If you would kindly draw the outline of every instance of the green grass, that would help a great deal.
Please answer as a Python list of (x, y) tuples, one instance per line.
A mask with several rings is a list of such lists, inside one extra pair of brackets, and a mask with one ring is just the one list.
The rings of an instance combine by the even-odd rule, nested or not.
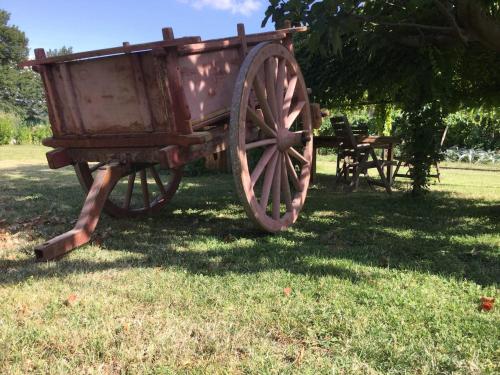
[[(80, 209), (83, 195), (71, 168), (53, 171), (46, 166), (42, 146), (1, 146), (0, 151), (0, 280), (0, 373), (298, 373), (303, 374), (336, 373), (368, 374), (379, 373), (458, 374), (499, 373), (500, 314), (497, 307), (488, 313), (477, 310), (480, 296), (498, 296), (500, 232), (500, 172), (454, 169), (443, 169), (442, 184), (432, 183), (432, 193), (416, 201), (400, 190), (389, 196), (379, 191), (371, 192), (363, 183), (361, 191), (349, 195), (334, 187), (333, 165), (326, 156), (319, 159), (319, 178), (310, 191), (304, 210), (294, 228), (278, 235), (265, 235), (252, 228), (235, 196), (231, 175), (214, 174), (183, 180), (181, 188), (170, 205), (154, 218), (135, 220), (117, 220), (102, 216), (93, 244), (79, 248), (58, 262), (34, 263), (32, 252), (33, 246), (70, 228)], [(71, 293), (77, 296), (77, 304), (67, 306), (64, 302)], [(292, 288), (288, 296), (283, 288)]]

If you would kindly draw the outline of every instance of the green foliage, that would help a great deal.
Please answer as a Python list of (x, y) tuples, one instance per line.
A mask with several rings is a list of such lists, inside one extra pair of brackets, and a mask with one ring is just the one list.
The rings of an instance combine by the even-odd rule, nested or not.
[(480, 148), (486, 150), (491, 150), (500, 149), (500, 114), (498, 110), (486, 111), (467, 111), (463, 110), (452, 114), (445, 119), (445, 123), (450, 127), (446, 137), (445, 146), (455, 146), (469, 148)]
[(33, 126), (27, 123), (23, 123), (17, 115), (10, 113), (0, 112), (0, 145), (10, 144), (13, 140), (17, 144), (40, 144), (43, 139), (51, 136), (51, 129), (49, 124), (41, 124)]
[(15, 116), (11, 114), (0, 112), (0, 145), (4, 145), (10, 143), (14, 137), (16, 128), (20, 120)]
[(44, 138), (48, 138), (52, 136), (52, 133), (51, 128), (49, 124), (42, 124), (31, 127), (31, 130), (32, 144), (37, 144), (37, 145), (41, 144)]
[(16, 144), (26, 145), (28, 144), (32, 144), (32, 136), (31, 129), (28, 127), (24, 125), (25, 126), (19, 126), (16, 130), (15, 138), (16, 142)]
[[(500, 103), (500, 56), (497, 38), (491, 37), (500, 33), (500, 0), (485, 0), (479, 3), (467, 0), (448, 1), (444, 7), (442, 2), (435, 0), (397, 0), (389, 2), (381, 0), (370, 1), (358, 0), (271, 0), (263, 24), (271, 19), (279, 26), (288, 18), (295, 25), (303, 24), (309, 26), (309, 32), (295, 37), (296, 54), (308, 84), (312, 89), (316, 100), (325, 107), (339, 110), (367, 105), (375, 105), (375, 127), (378, 133), (389, 133), (393, 117), (391, 110), (406, 112), (405, 122), (412, 121), (407, 115), (416, 114), (415, 127), (405, 126), (411, 132), (416, 131), (424, 121), (420, 115), (428, 116), (428, 108), (442, 108), (434, 114), (452, 113), (462, 108), (496, 108)], [(407, 142), (414, 140), (423, 144), (410, 147), (416, 152), (423, 153), (432, 139), (423, 139), (424, 134), (431, 137), (432, 133), (419, 131), (419, 135), (413, 134), (406, 137)], [(414, 191), (423, 191), (426, 179), (418, 174), (425, 171), (427, 162), (421, 157), (415, 157), (414, 161), (425, 163), (417, 167), (419, 171), (413, 185)], [(478, 33), (478, 23), (486, 28), (488, 32)], [(481, 15), (474, 18), (471, 11), (480, 11)]]
[(34, 124), (46, 121), (47, 115), (44, 94), (41, 80), (38, 74), (29, 69), (20, 69), (10, 66), (0, 66), (0, 110), (16, 113), (19, 116), (27, 123)]
[(420, 195), (428, 186), (430, 170), (433, 163), (442, 159), (440, 148), (441, 135), (445, 127), (443, 120), (444, 116), (439, 105), (432, 104), (416, 110), (403, 112), (402, 116), (398, 121), (396, 125), (399, 133), (403, 140), (401, 147), (402, 156), (404, 160), (410, 163), (410, 175), (413, 180), (413, 195)]
[(17, 64), (28, 57), (28, 40), (23, 32), (20, 31), (16, 26), (8, 25), (10, 15), (5, 11), (0, 9), (0, 110), (14, 113), (21, 117), (26, 123), (37, 123), (45, 121), (47, 117), (43, 90), (41, 80), (38, 74), (29, 69), (18, 69)]
[(46, 55), (49, 57), (59, 56), (71, 54), (73, 53), (73, 48), (71, 47), (62, 46), (60, 49), (48, 49), (50, 50), (46, 51)]
[(186, 165), (185, 166), (183, 170), (183, 176), (188, 176), (193, 177), (203, 175), (207, 170), (205, 167), (205, 159), (198, 159)]
[(0, 9), (0, 65), (11, 65), (19, 63), (28, 56), (28, 40), (23, 32), (19, 30), (16, 26), (8, 25), (10, 18), (10, 14), (4, 10)]

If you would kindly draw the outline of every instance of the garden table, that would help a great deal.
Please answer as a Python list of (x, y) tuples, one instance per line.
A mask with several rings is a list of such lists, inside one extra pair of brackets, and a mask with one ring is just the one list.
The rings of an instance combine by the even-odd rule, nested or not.
[[(401, 139), (399, 137), (389, 136), (377, 136), (369, 135), (367, 136), (364, 135), (355, 137), (359, 143), (370, 143), (374, 149), (383, 149), (384, 153), (383, 166), (386, 167), (386, 177), (390, 185), (392, 185), (393, 179), (393, 166), (395, 165), (394, 156), (394, 146), (401, 143)], [(332, 136), (314, 136), (313, 152), (312, 173), (311, 178), (314, 180), (316, 173), (316, 156), (318, 148), (334, 148), (338, 146), (342, 140), (342, 137)]]

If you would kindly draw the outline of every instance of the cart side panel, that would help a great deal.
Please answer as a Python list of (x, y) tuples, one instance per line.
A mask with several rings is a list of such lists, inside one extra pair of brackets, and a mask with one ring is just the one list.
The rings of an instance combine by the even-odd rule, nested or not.
[(91, 135), (106, 134), (139, 133), (168, 130), (168, 124), (169, 120), (161, 100), (152, 56), (147, 53), (135, 53), (102, 58), (77, 61), (51, 65), (53, 84), (57, 94), (58, 104), (56, 110), (61, 121), (61, 135), (70, 135), (87, 134)]
[(189, 107), (191, 115), (191, 122), (194, 124), (200, 121), (219, 115), (224, 112), (229, 111), (231, 102), (234, 85), (238, 74), (241, 63), (241, 57), (238, 49), (234, 48), (210, 52), (180, 56), (179, 63), (182, 77), (183, 87)]

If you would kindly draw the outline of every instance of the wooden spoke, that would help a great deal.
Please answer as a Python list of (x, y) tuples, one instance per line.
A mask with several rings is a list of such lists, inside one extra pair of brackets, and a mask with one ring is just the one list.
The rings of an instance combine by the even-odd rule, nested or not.
[(246, 149), (247, 151), (255, 148), (271, 145), (276, 144), (277, 142), (276, 138), (266, 138), (268, 139), (263, 139), (253, 142), (246, 144)]
[(136, 175), (135, 171), (128, 176), (128, 180), (127, 189), (124, 202), (123, 208), (127, 210), (129, 209), (130, 205), (135, 181)]
[(100, 162), (98, 163), (92, 167), (90, 168), (90, 172), (92, 173), (94, 172), (101, 167), (107, 164), (106, 162)]
[[(171, 170), (167, 179), (163, 184), (154, 164), (146, 165), (143, 163), (134, 164), (132, 163), (121, 178), (127, 180), (125, 193), (121, 194), (121, 189), (116, 189), (111, 192), (115, 194), (108, 196), (103, 210), (108, 214), (114, 217), (136, 217), (150, 214), (158, 211), (167, 204), (168, 204), (177, 190), (182, 176), (182, 169)], [(94, 179), (89, 166), (88, 162), (78, 162), (74, 167), (81, 184), (87, 192), (91, 189)], [(141, 178), (141, 183), (143, 199), (143, 203), (135, 202), (133, 198), (138, 173)], [(158, 191), (154, 191), (151, 197), (147, 182), (147, 171), (148, 169), (158, 185)], [(120, 186), (120, 180), (116, 185), (116, 188)]]
[(249, 106), (247, 108), (247, 112), (249, 116), (251, 121), (255, 124), (267, 135), (271, 137), (276, 137), (276, 132), (268, 126), (256, 112)]
[(296, 172), (290, 157), (288, 154), (285, 154), (285, 158), (286, 166), (288, 172), (288, 176), (293, 184), (296, 191), (302, 191), (302, 189)]
[(266, 210), (268, 203), (271, 189), (272, 185), (279, 153), (275, 153), (272, 158), (266, 169), (266, 171), (262, 188), (262, 192), (260, 200), (260, 206), (265, 210)]
[(282, 186), (281, 186), (284, 196), (286, 208), (287, 212), (291, 212), (293, 208), (292, 203), (292, 199), (288, 177), (287, 169), (286, 167), (285, 154), (283, 154), (280, 161), (281, 163), (281, 182)]
[(304, 165), (309, 163), (307, 159), (306, 159), (297, 151), (292, 147), (290, 147), (287, 151), (289, 155), (293, 157), (303, 164)]
[(155, 166), (153, 166), (149, 168), (150, 172), (154, 179), (163, 197), (167, 195), (164, 184), (162, 182), (158, 173), (154, 167)]
[[(293, 55), (286, 47), (279, 43), (262, 43), (252, 47), (240, 68), (234, 88), (229, 130), (229, 146), (236, 190), (249, 218), (262, 229), (271, 232), (278, 232), (292, 225), (297, 219), (306, 199), (313, 148), (313, 142), (303, 142), (312, 137), (312, 120), (309, 106), (307, 89), (298, 64)], [(257, 154), (262, 156), (255, 163), (255, 168), (251, 169), (250, 161)]]
[(272, 187), (272, 217), (276, 220), (280, 218), (281, 192), (281, 154), (279, 154), (277, 160)]
[(254, 91), (263, 113), (266, 123), (273, 125), (273, 128), (276, 128), (276, 122), (271, 109), (268, 102), (265, 91), (264, 86), (260, 80), (258, 75), (256, 76), (253, 84)]
[(302, 110), (305, 104), (305, 101), (299, 101), (295, 106), (288, 116), (285, 121), (285, 126), (287, 129), (290, 128), (293, 123)]
[(141, 169), (140, 172), (141, 183), (143, 199), (144, 207), (148, 209), (150, 207), (149, 194), (148, 185), (147, 180), (146, 169)]
[(279, 123), (279, 121), (276, 93), (276, 61), (275, 57), (271, 57), (265, 61), (265, 66), (266, 88), (267, 97), (269, 105), (273, 114), (274, 119)]
[(288, 82), (288, 85), (284, 100), (283, 107), (283, 112), (282, 114), (283, 118), (287, 118), (291, 105), (297, 82), (298, 78), (297, 76), (293, 76)]
[(276, 87), (277, 106), (278, 110), (278, 116), (277, 120), (279, 128), (284, 126), (283, 106), (284, 98), (284, 87), (286, 79), (286, 59), (281, 59), (278, 65), (278, 69)]
[(271, 146), (266, 149), (260, 159), (253, 171), (251, 175), (251, 184), (252, 188), (254, 187), (260, 177), (266, 166), (269, 162), (272, 157), (276, 152), (277, 148), (277, 146)]

